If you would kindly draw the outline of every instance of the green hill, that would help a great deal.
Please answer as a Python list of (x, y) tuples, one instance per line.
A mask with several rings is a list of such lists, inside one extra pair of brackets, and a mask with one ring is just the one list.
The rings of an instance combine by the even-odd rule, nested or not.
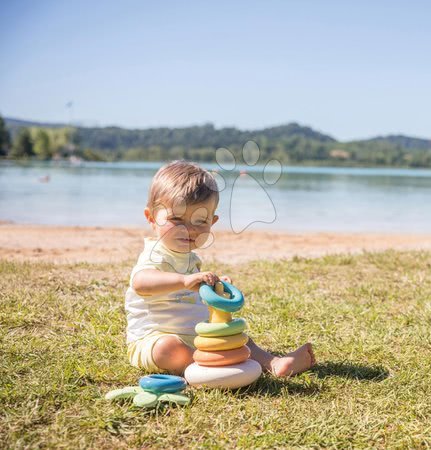
[(425, 139), (400, 135), (390, 135), (386, 136), (381, 136), (369, 139), (362, 142), (376, 143), (380, 143), (385, 142), (397, 146), (404, 149), (429, 150), (431, 149), (431, 139)]
[[(143, 129), (129, 129), (118, 127), (90, 127), (74, 126), (74, 142), (78, 149), (77, 153), (86, 159), (127, 160), (136, 160), (151, 161), (183, 158), (201, 161), (215, 161), (215, 148), (228, 147), (238, 158), (245, 142), (252, 139), (258, 143), (264, 159), (275, 158), (286, 164), (308, 164), (361, 166), (365, 165), (392, 166), (431, 167), (431, 140), (399, 135), (380, 136), (370, 139), (342, 142), (309, 127), (294, 123), (255, 130), (241, 130), (234, 127), (217, 128), (210, 124), (173, 128), (164, 127)], [(5, 122), (13, 138), (17, 134), (19, 129), (25, 127), (34, 128), (62, 129), (68, 125), (59, 123), (42, 123), (6, 118)]]
[[(132, 148), (138, 146), (146, 146), (158, 145), (165, 147), (179, 146), (198, 147), (204, 147), (209, 146), (216, 147), (234, 145), (240, 145), (251, 139), (266, 139), (270, 140), (279, 139), (300, 138), (315, 140), (321, 142), (337, 142), (332, 137), (318, 132), (309, 127), (302, 126), (296, 123), (257, 130), (244, 131), (233, 127), (217, 129), (211, 124), (178, 128), (169, 128), (165, 127), (142, 129), (127, 129), (119, 127), (76, 127), (81, 142), (83, 146), (101, 150), (111, 150)], [(22, 127), (62, 128), (69, 125), (58, 123), (52, 124), (6, 118), (5, 121), (13, 136)]]

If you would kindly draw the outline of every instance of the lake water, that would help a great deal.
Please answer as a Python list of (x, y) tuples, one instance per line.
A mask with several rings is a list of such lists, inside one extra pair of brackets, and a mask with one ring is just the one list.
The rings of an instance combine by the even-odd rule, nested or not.
[[(228, 229), (232, 226), (235, 231), (240, 231), (247, 226), (251, 229), (300, 232), (305, 231), (404, 232), (412, 233), (431, 233), (431, 170), (347, 168), (283, 167), (282, 177), (273, 185), (265, 184), (266, 178), (262, 177), (263, 166), (248, 167), (243, 165), (230, 172), (218, 170), (219, 176), (223, 176), (225, 187), (222, 191), (218, 212), (220, 219), (215, 229)], [(125, 226), (145, 226), (143, 211), (151, 178), (161, 163), (103, 163), (87, 162), (77, 166), (55, 162), (19, 165), (3, 161), (0, 165), (0, 220), (8, 220), (19, 223), (70, 225)], [(50, 182), (42, 183), (40, 178), (50, 175)], [(205, 164), (208, 169), (216, 169), (217, 165)], [(269, 175), (276, 178), (275, 168)], [(241, 170), (248, 172), (239, 176)]]

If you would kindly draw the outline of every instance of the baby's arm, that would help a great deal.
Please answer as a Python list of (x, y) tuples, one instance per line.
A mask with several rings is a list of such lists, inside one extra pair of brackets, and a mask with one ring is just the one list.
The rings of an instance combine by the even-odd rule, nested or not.
[(178, 274), (180, 273), (165, 272), (154, 269), (144, 269), (135, 274), (132, 285), (134, 290), (141, 296), (150, 295), (159, 295), (183, 289), (188, 289), (197, 291), (202, 282), (212, 285), (217, 281), (219, 281), (219, 277), (211, 272), (200, 272), (188, 275)]

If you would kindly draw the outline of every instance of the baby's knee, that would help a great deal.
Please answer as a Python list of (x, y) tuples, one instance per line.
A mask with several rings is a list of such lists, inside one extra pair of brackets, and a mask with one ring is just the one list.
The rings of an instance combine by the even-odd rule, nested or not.
[(156, 342), (153, 347), (153, 355), (159, 357), (168, 357), (166, 358), (174, 357), (179, 352), (181, 353), (187, 345), (182, 342), (177, 336), (161, 336)]
[(153, 347), (152, 354), (154, 362), (159, 368), (177, 373), (182, 373), (185, 369), (192, 361), (193, 349), (180, 340), (177, 336), (161, 336), (156, 342)]

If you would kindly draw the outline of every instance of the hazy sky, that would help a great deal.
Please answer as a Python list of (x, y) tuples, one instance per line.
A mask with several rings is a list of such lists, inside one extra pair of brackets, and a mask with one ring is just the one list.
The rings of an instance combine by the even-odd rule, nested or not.
[(39, 1), (2, 0), (0, 4), (0, 113), (9, 117), (58, 122), (69, 121), (66, 101), (73, 100), (72, 121), (90, 125), (118, 125), (127, 127), (180, 126), (212, 122), (217, 126), (236, 126), (249, 129), (297, 121), (340, 139), (364, 138), (380, 134), (398, 133), (431, 138), (431, 1), (368, 0), (356, 1), (307, 0), (289, 1), (157, 1)]

